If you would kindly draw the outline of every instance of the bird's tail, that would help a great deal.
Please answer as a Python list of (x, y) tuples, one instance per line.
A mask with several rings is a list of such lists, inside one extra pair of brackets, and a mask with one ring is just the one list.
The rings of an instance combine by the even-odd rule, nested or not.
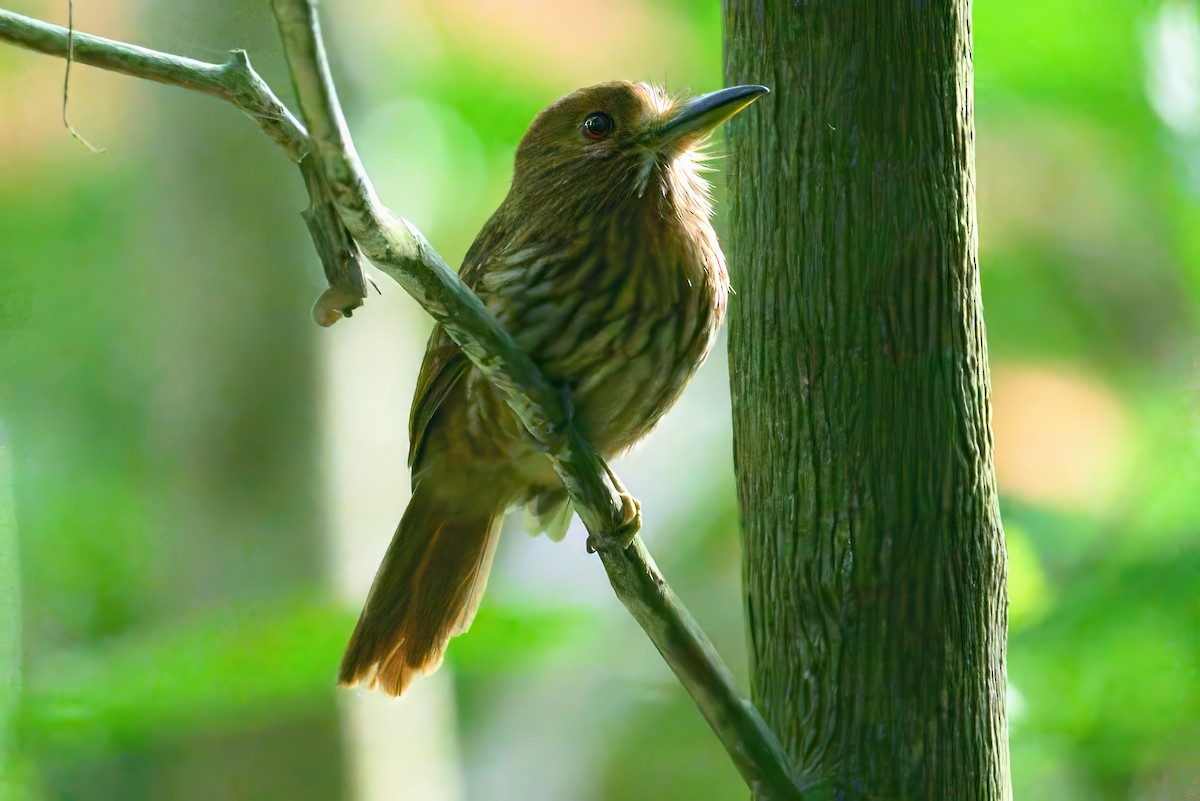
[(506, 504), (479, 495), (456, 498), (437, 485), (441, 483), (425, 480), (417, 485), (374, 580), (362, 612), (344, 654), (339, 671), (340, 686), (362, 685), (395, 696), (401, 695), (416, 674), (428, 675), (440, 666), (449, 639), (469, 628), (483, 595), (499, 535)]

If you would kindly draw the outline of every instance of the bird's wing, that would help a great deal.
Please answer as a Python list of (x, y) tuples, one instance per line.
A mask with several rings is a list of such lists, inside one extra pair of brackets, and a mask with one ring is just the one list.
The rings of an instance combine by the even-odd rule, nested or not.
[(470, 367), (470, 362), (461, 350), (438, 324), (431, 334), (419, 375), (409, 421), (410, 447), (408, 457), (408, 467), (413, 467), (418, 460), (430, 423), (444, 400)]
[[(453, 389), (472, 367), (470, 361), (439, 324), (435, 326), (429, 340), (419, 375), (410, 414), (409, 427), (410, 447), (408, 457), (409, 468), (417, 466), (429, 427), (437, 411)], [(484, 227), (467, 253), (459, 276), (469, 289), (478, 293), (480, 280), (487, 271), (494, 249), (493, 244), (501, 240), (498, 214)]]

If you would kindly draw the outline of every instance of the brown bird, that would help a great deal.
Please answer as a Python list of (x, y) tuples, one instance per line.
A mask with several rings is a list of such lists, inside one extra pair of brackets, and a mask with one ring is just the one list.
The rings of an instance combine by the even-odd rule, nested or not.
[[(511, 190), (468, 251), (460, 275), (551, 381), (570, 394), (575, 419), (606, 460), (621, 454), (647, 434), (676, 400), (708, 354), (724, 314), (729, 287), (724, 258), (711, 223), (710, 187), (703, 177), (703, 156), (696, 150), (717, 127), (767, 91), (763, 86), (740, 86), (685, 100), (646, 83), (611, 82), (580, 90), (553, 103), (536, 117), (517, 149)], [(440, 666), (449, 638), (468, 629), (482, 597), (505, 511), (524, 504), (540, 527), (560, 539), (571, 516), (568, 498), (550, 463), (493, 387), (441, 329), (434, 330), (422, 365), (410, 417), (412, 497), (380, 567), (340, 666), (339, 682), (401, 695), (416, 674), (428, 674)]]

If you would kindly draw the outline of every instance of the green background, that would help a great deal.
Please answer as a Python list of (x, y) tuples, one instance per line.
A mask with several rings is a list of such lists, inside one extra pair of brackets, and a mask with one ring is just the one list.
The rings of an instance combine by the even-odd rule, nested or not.
[[(71, 122), (106, 153), (95, 157), (60, 126), (62, 61), (0, 46), (0, 682), (0, 798), (724, 799), (746, 797), (736, 773), (645, 638), (607, 590), (599, 563), (585, 554), (578, 526), (564, 545), (524, 536), (516, 520), (502, 543), (487, 601), (470, 634), (453, 642), (445, 669), (398, 703), (332, 688), (337, 658), (407, 494), (404, 421), (429, 322), (388, 279), (354, 319), (322, 331), (307, 316), (324, 283), (298, 213), (306, 203), (299, 175), (245, 117), (213, 100), (80, 67), (73, 72)], [(1196, 311), (1200, 302), (1200, 35), (1194, 3), (1121, 0), (981, 0), (974, 12), (980, 262), (994, 384), (997, 463), (1010, 560), (1009, 716), (1014, 794), (1017, 799), (1183, 799), (1200, 797), (1200, 470)], [(346, 0), (323, 7), (333, 59), (357, 144), (385, 202), (414, 221), (453, 264), (506, 190), (513, 150), (533, 113), (573, 87), (621, 76), (703, 91), (720, 85), (720, 7), (678, 0), (595, 3)], [(670, 581), (745, 679), (725, 364), (719, 352), (652, 439), (617, 466), (646, 509), (647, 541)], [(285, 100), (291, 98), (266, 2), (77, 1), (79, 29), (213, 61), (242, 46)], [(62, 23), (63, 2), (8, 2), (6, 8)]]

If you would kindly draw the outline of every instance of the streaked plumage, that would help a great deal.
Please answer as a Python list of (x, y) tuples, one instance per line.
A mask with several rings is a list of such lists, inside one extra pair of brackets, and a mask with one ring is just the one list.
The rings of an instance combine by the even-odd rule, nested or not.
[[(511, 191), (472, 244), (459, 274), (551, 380), (569, 392), (578, 422), (606, 459), (619, 455), (648, 433), (676, 400), (709, 351), (724, 314), (729, 286), (723, 256), (709, 219), (713, 210), (699, 155), (693, 150), (713, 128), (766, 90), (742, 86), (687, 103), (645, 83), (612, 82), (568, 94), (538, 115), (518, 148)], [(468, 627), (482, 594), (504, 511), (512, 505), (526, 505), (541, 524), (564, 528), (566, 495), (547, 458), (537, 448), (496, 391), (441, 330), (433, 331), (422, 367), (410, 418), (413, 495), (375, 581), (344, 658), (338, 679), (400, 695), (415, 673), (428, 673), (439, 665), (448, 639)]]

